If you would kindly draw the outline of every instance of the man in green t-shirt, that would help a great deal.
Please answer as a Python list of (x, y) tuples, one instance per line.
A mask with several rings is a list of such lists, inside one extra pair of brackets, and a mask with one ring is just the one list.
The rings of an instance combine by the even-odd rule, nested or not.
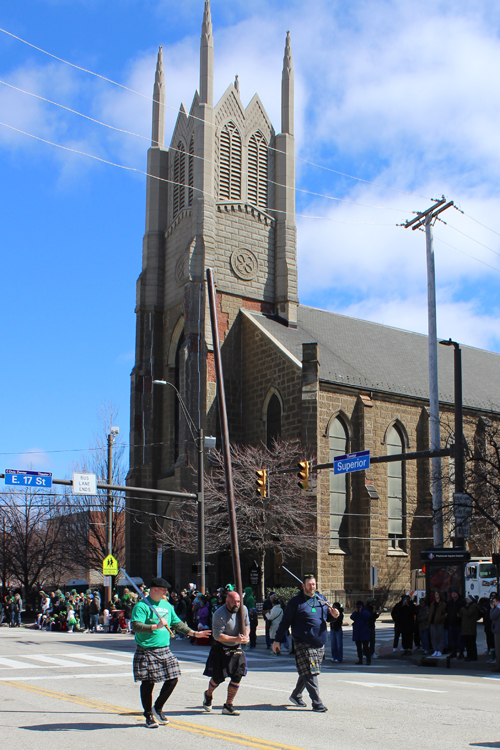
[[(173, 607), (165, 598), (168, 591), (168, 582), (162, 578), (153, 578), (147, 599), (156, 610), (159, 618), (141, 598), (132, 610), (131, 628), (135, 635), (136, 647), (133, 664), (135, 681), (141, 681), (140, 694), (146, 720), (146, 727), (157, 728), (159, 724), (169, 724), (168, 719), (162, 709), (175, 688), (181, 673), (178, 661), (169, 649), (172, 630), (196, 638), (206, 636), (207, 631), (195, 632), (178, 618)], [(151, 701), (155, 682), (164, 682), (154, 706)]]

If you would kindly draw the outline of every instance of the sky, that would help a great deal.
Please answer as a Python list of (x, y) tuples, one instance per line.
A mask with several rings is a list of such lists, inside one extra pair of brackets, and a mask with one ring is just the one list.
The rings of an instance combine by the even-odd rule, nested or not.
[[(443, 194), (464, 212), (451, 208), (434, 227), (438, 336), (500, 353), (500, 136), (500, 5), (479, 1), (472, 4), (422, 0), (417, 6), (404, 0), (310, 1), (212, 0), (216, 101), (238, 73), (244, 105), (258, 92), (278, 133), (280, 126), (281, 72), (286, 31), (291, 33), (295, 75), (299, 296), (302, 303), (421, 333), (427, 332), (425, 234), (398, 226)], [(0, 4), (0, 229), (3, 285), (1, 292), (3, 358), (0, 379), (3, 394), (0, 468), (33, 468), (66, 479), (98, 435), (103, 404), (114, 404), (120, 444), (129, 444), (129, 383), (135, 348), (135, 283), (140, 272), (145, 215), (146, 154), (151, 135), (151, 99), (158, 45), (163, 45), (166, 87), (166, 138), (168, 142), (181, 100), (189, 109), (198, 81), (198, 58), (204, 0), (26, 0)]]

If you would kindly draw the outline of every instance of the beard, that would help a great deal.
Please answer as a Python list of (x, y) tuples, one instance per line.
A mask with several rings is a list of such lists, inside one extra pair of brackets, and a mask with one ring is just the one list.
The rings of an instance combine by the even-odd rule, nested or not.
[(240, 605), (232, 605), (234, 606), (230, 607), (230, 611), (233, 613), (235, 613), (239, 611)]

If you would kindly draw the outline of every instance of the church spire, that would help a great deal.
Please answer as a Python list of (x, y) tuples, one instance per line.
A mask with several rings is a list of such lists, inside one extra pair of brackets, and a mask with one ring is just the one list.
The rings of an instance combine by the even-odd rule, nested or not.
[(158, 54), (153, 95), (152, 135), (152, 147), (164, 148), (165, 114), (165, 97), (164, 74), (163, 63), (162, 46), (160, 46)]
[(284, 56), (282, 78), (282, 95), (281, 132), (294, 135), (294, 74), (290, 32), (287, 31), (286, 42)]
[(213, 106), (213, 70), (214, 58), (213, 39), (211, 15), (210, 4), (210, 0), (205, 0), (204, 14), (203, 18), (201, 39), (200, 52), (200, 104), (204, 103)]

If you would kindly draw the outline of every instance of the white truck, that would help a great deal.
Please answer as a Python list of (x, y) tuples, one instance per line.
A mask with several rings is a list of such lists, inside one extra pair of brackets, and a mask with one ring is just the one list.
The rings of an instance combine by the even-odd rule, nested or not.
[(466, 595), (470, 594), (476, 596), (480, 599), (484, 597), (489, 598), (490, 594), (497, 591), (498, 579), (497, 567), (493, 563), (491, 557), (472, 557), (465, 567), (465, 581)]
[[(466, 563), (465, 570), (465, 596), (469, 595), (476, 596), (480, 599), (484, 597), (488, 599), (491, 593), (498, 591), (498, 575), (496, 565), (493, 564), (491, 557), (483, 556), (485, 557), (473, 557)], [(425, 573), (420, 569), (415, 569), (411, 571), (411, 589), (407, 590), (406, 593), (416, 599), (417, 604), (421, 597), (426, 595)]]

